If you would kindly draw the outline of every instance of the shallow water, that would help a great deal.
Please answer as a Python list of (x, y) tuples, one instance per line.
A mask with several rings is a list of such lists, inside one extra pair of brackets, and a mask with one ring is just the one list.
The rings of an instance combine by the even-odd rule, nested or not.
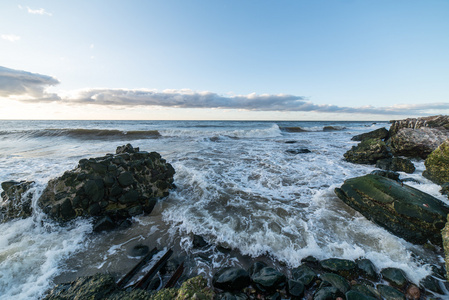
[[(60, 175), (66, 170), (74, 168), (81, 158), (102, 156), (107, 153), (114, 153), (117, 146), (129, 143), (145, 151), (157, 151), (174, 166), (176, 188), (167, 198), (160, 201), (151, 215), (134, 218), (132, 227), (125, 230), (98, 234), (91, 234), (92, 228), (88, 220), (78, 220), (64, 227), (50, 223), (38, 211), (33, 217), (0, 225), (0, 299), (36, 299), (55, 284), (100, 271), (112, 273), (119, 278), (135, 265), (138, 259), (129, 256), (129, 249), (138, 244), (142, 244), (160, 249), (173, 248), (180, 259), (185, 259), (191, 273), (210, 276), (216, 268), (225, 265), (239, 265), (247, 268), (251, 258), (258, 257), (286, 270), (299, 265), (302, 258), (312, 255), (319, 259), (334, 257), (353, 259), (365, 257), (373, 261), (377, 268), (401, 267), (412, 281), (417, 282), (430, 273), (430, 264), (440, 262), (443, 258), (434, 252), (405, 242), (369, 221), (339, 200), (332, 191), (349, 178), (366, 174), (373, 170), (372, 166), (355, 165), (342, 160), (344, 154), (355, 142), (350, 141), (352, 136), (382, 127), (389, 127), (388, 123), (352, 122), (310, 122), (134, 121), (0, 121), (0, 182), (8, 180), (35, 180), (36, 199), (48, 180)], [(422, 184), (410, 184), (447, 202), (439, 193), (439, 187), (422, 177), (423, 162), (416, 161), (417, 170), (414, 174), (401, 176), (417, 179)], [(193, 249), (192, 234), (202, 235), (210, 246), (203, 249)], [(312, 152), (292, 155), (285, 150), (307, 148)], [(337, 131), (323, 131), (324, 126), (337, 126)], [(290, 128), (300, 128), (307, 131), (299, 132)]]

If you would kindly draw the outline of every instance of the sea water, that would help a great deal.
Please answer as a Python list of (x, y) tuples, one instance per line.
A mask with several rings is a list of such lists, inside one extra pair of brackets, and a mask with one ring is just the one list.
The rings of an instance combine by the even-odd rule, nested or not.
[[(333, 191), (347, 179), (371, 173), (375, 166), (353, 164), (343, 160), (343, 154), (357, 143), (350, 140), (354, 135), (389, 126), (387, 122), (299, 122), (213, 121), (0, 121), (0, 182), (11, 180), (26, 180), (36, 182), (31, 190), (35, 212), (32, 217), (0, 224), (0, 299), (38, 299), (57, 283), (69, 281), (79, 276), (107, 272), (119, 278), (129, 271), (139, 259), (129, 255), (129, 250), (136, 245), (145, 245), (151, 248), (174, 249), (177, 259), (187, 261), (187, 275), (201, 274), (209, 278), (220, 267), (231, 265), (248, 267), (253, 258), (264, 260), (285, 272), (299, 265), (302, 259), (311, 255), (319, 259), (335, 257), (347, 259), (369, 258), (379, 270), (386, 267), (402, 268), (415, 284), (430, 273), (430, 265), (442, 262), (441, 252), (410, 244), (371, 222), (339, 200)], [(36, 201), (50, 179), (60, 176), (65, 171), (75, 168), (80, 159), (115, 153), (116, 147), (128, 143), (145, 151), (157, 151), (176, 169), (175, 180), (176, 187), (167, 198), (160, 200), (151, 215), (134, 217), (132, 227), (123, 230), (93, 234), (90, 219), (79, 219), (62, 226), (49, 221), (36, 206)], [(414, 174), (401, 173), (402, 177), (416, 179), (411, 185), (447, 202), (439, 192), (439, 187), (421, 176), (424, 166), (423, 161), (414, 161), (417, 168)], [(201, 235), (209, 245), (199, 249), (193, 247), (192, 234)], [(309, 149), (309, 153), (290, 154), (287, 150)]]

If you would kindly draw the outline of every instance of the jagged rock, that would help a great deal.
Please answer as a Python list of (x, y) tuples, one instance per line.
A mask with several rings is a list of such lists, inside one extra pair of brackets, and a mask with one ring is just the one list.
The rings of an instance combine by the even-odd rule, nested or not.
[(449, 140), (447, 140), (443, 143), (429, 155), (425, 161), (426, 170), (423, 172), (423, 176), (433, 181), (438, 184), (443, 184), (449, 181)]
[(32, 193), (27, 193), (32, 186), (34, 182), (24, 181), (19, 182), (15, 181), (7, 181), (0, 184), (3, 190), (1, 194), (0, 209), (0, 224), (16, 218), (26, 218), (32, 215)]
[(391, 136), (395, 135), (399, 131), (404, 128), (417, 129), (425, 127), (436, 128), (449, 129), (449, 116), (436, 115), (438, 116), (433, 116), (417, 118), (410, 118), (402, 120), (397, 120), (391, 121), (392, 124), (389, 131)]
[(375, 164), (378, 160), (393, 157), (389, 150), (385, 142), (379, 139), (365, 139), (356, 146), (354, 146), (344, 154), (345, 159), (350, 162), (360, 164)]
[(212, 281), (214, 287), (218, 288), (223, 290), (230, 291), (240, 290), (246, 287), (250, 284), (250, 278), (248, 274), (244, 269), (236, 267), (227, 267), (220, 270), (214, 274)]
[(381, 270), (381, 274), (383, 279), (384, 279), (394, 286), (401, 288), (405, 286), (407, 284), (408, 280), (405, 274), (401, 269), (395, 268), (386, 268)]
[(401, 158), (397, 157), (393, 157), (395, 158), (390, 158), (378, 160), (376, 163), (376, 167), (384, 170), (388, 170), (396, 172), (402, 171), (403, 172), (411, 174), (415, 171), (415, 167), (413, 163), (408, 159)]
[(354, 136), (351, 140), (356, 141), (362, 141), (366, 139), (379, 139), (384, 140), (388, 139), (389, 135), (389, 131), (385, 128), (383, 127), (370, 132), (369, 132)]
[(340, 199), (369, 219), (396, 235), (412, 243), (419, 244), (425, 244), (428, 240), (437, 245), (442, 245), (441, 230), (446, 222), (446, 217), (449, 212), (449, 207), (439, 200), (430, 195), (401, 183), (387, 178), (369, 174), (361, 177), (349, 179), (345, 181), (341, 188), (336, 188), (335, 192)]
[(157, 199), (168, 195), (169, 189), (173, 187), (173, 176), (175, 172), (172, 166), (168, 163), (156, 152), (147, 153), (129, 145), (118, 147), (115, 155), (109, 154), (103, 157), (84, 159), (80, 160), (78, 166), (73, 170), (65, 172), (61, 177), (51, 180), (38, 201), (38, 205), (53, 219), (60, 221), (67, 221), (79, 216), (108, 216), (115, 223), (120, 223), (123, 219), (143, 213), (150, 213), (156, 203)]
[(392, 153), (396, 156), (415, 157), (424, 159), (447, 139), (449, 138), (449, 130), (423, 127), (424, 128), (416, 129), (404, 128), (400, 130), (388, 140), (388, 145), (390, 146)]

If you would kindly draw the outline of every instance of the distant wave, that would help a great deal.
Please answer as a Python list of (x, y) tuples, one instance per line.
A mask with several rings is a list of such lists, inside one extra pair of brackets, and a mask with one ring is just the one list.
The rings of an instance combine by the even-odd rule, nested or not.
[(276, 137), (281, 135), (281, 131), (277, 124), (273, 124), (272, 126), (267, 128), (251, 129), (222, 130), (217, 130), (211, 131), (205, 130), (183, 129), (172, 129), (160, 130), (160, 134), (165, 137), (199, 137), (214, 138), (218, 137), (237, 138), (251, 138), (272, 137)]
[(130, 131), (115, 130), (101, 129), (45, 129), (41, 130), (13, 131), (1, 131), (0, 135), (15, 135), (19, 138), (29, 138), (52, 137), (66, 137), (79, 139), (86, 140), (91, 140), (118, 139), (152, 139), (160, 137), (161, 135), (158, 130)]

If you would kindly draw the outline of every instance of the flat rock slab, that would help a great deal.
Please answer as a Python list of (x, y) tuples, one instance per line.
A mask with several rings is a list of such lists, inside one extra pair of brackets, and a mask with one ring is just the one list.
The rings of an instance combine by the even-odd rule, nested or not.
[(446, 222), (446, 217), (449, 212), (449, 207), (439, 200), (432, 196), (409, 186), (384, 177), (369, 174), (364, 176), (346, 180), (341, 188), (336, 188), (335, 192), (340, 199), (370, 220), (383, 227), (392, 233), (414, 244), (423, 244), (429, 241), (437, 245), (442, 245), (441, 231)]

